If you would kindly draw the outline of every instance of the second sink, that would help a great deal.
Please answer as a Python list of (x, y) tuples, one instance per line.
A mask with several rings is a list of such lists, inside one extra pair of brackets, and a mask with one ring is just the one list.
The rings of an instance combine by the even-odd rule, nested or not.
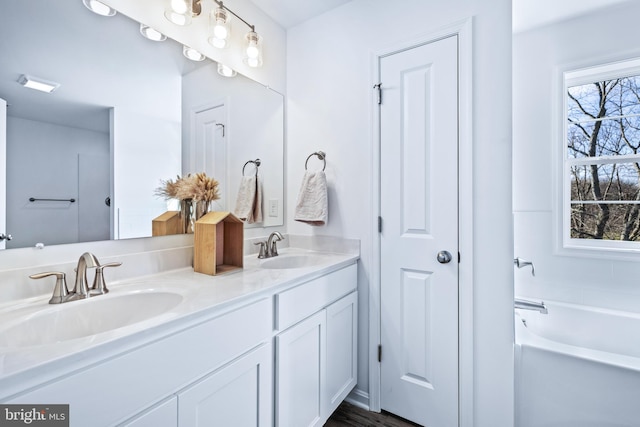
[(322, 257), (317, 255), (297, 254), (292, 254), (290, 255), (281, 255), (273, 258), (269, 258), (261, 261), (260, 266), (261, 268), (272, 269), (282, 269), (301, 268), (313, 266), (322, 263)]

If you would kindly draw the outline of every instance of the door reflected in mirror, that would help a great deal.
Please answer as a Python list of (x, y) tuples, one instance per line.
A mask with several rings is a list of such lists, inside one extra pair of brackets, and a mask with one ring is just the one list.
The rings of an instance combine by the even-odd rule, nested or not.
[[(243, 166), (249, 159), (262, 158), (259, 174), (263, 188), (263, 202), (277, 205), (278, 209), (254, 227), (283, 225), (283, 137), (284, 129), (283, 96), (241, 75), (230, 78), (219, 76), (214, 61), (192, 62), (182, 56), (182, 45), (170, 39), (160, 42), (149, 40), (141, 36), (138, 23), (120, 14), (110, 17), (99, 16), (86, 9), (80, 0), (4, 0), (0, 9), (0, 98), (7, 100), (7, 198), (0, 201), (0, 209), (6, 212), (6, 226), (0, 223), (0, 231), (14, 236), (6, 248), (30, 247), (42, 241), (45, 245), (152, 236), (152, 219), (175, 206), (153, 194), (161, 181), (184, 174), (203, 171), (220, 181), (222, 197), (212, 210), (233, 210)], [(59, 87), (50, 94), (23, 87), (17, 80), (24, 74), (59, 83)], [(198, 114), (213, 108), (220, 108), (214, 120), (196, 125)]]

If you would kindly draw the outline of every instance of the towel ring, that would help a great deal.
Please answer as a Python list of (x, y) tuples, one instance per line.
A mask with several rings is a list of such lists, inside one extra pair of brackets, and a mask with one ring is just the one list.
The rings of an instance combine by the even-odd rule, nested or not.
[(315, 155), (316, 156), (325, 163), (323, 165), (322, 171), (324, 171), (326, 167), (326, 154), (322, 151), (317, 151), (308, 156), (305, 162), (305, 170), (307, 170), (307, 167), (308, 161), (311, 157)]
[(258, 173), (258, 168), (261, 164), (260, 158), (255, 160), (250, 160), (245, 163), (242, 169), (242, 175), (244, 176), (246, 166), (251, 163), (255, 164), (256, 165), (256, 169), (255, 174), (257, 177)]

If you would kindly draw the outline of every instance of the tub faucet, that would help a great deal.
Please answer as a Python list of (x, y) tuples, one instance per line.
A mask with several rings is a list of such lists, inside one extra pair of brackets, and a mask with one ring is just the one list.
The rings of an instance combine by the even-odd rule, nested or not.
[(80, 256), (76, 269), (76, 276), (75, 285), (72, 294), (68, 300), (74, 300), (88, 298), (90, 295), (89, 287), (86, 275), (87, 268), (91, 268), (99, 266), (99, 262), (94, 255), (88, 252), (86, 252)]
[(531, 272), (532, 276), (535, 276), (535, 268), (533, 264), (533, 262), (524, 260), (524, 259), (517, 257), (514, 260), (514, 266), (515, 264), (518, 268), (522, 268), (526, 266), (531, 266)]
[(548, 314), (548, 311), (544, 303), (545, 302), (537, 302), (516, 298), (514, 300), (514, 308), (518, 309), (522, 309), (538, 311), (542, 314)]
[(284, 238), (280, 232), (275, 231), (270, 234), (267, 242), (266, 249), (266, 256), (267, 258), (271, 257), (278, 256), (277, 247), (277, 241), (283, 240)]

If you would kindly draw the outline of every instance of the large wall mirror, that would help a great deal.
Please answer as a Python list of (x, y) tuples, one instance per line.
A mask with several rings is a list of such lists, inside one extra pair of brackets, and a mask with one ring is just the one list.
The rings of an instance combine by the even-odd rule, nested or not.
[[(161, 181), (185, 174), (203, 171), (220, 181), (221, 197), (212, 209), (233, 211), (244, 164), (250, 160), (261, 159), (257, 172), (252, 162), (245, 169), (244, 174), (258, 173), (263, 191), (263, 221), (250, 225), (256, 228), (283, 225), (283, 159), (284, 119), (282, 95), (239, 74), (232, 78), (220, 76), (213, 61), (192, 62), (182, 55), (182, 45), (172, 40), (152, 41), (141, 37), (138, 23), (120, 14), (106, 18), (89, 11), (80, 0), (4, 0), (0, 6), (0, 96), (7, 101), (6, 165), (0, 165), (0, 177), (6, 173), (7, 198), (0, 201), (0, 208), (6, 212), (6, 224), (0, 230), (14, 237), (6, 245), (7, 249), (33, 246), (40, 242), (47, 245), (151, 236), (151, 219), (176, 206), (154, 194)], [(24, 87), (18, 82), (21, 74), (61, 84), (53, 93), (45, 93)]]

